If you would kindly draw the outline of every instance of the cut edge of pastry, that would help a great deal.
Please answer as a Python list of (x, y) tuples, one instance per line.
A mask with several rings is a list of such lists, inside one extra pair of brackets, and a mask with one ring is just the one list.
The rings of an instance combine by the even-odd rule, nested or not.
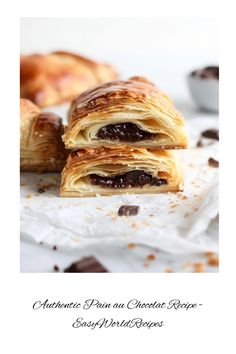
[[(99, 86), (85, 92), (72, 102), (68, 114), (68, 128), (62, 138), (67, 149), (92, 148), (99, 146), (124, 146), (141, 147), (155, 150), (186, 149), (189, 144), (187, 134), (185, 130), (185, 121), (181, 113), (177, 111), (173, 102), (170, 97), (158, 89), (154, 84), (144, 77), (134, 76), (127, 80), (113, 81)], [(116, 138), (102, 137), (98, 135), (101, 130), (107, 127), (111, 128), (112, 125), (126, 125), (131, 123), (144, 134), (149, 132), (154, 136), (151, 138), (142, 138), (137, 140)], [(134, 85), (129, 83), (134, 82)]]
[[(122, 173), (118, 173), (112, 172), (111, 177), (114, 177), (130, 171), (143, 170), (150, 175), (150, 169), (145, 166), (146, 159), (140, 160), (134, 155), (124, 156), (123, 164), (120, 158), (123, 149), (113, 149), (113, 160), (112, 157), (112, 152), (105, 148), (97, 149), (94, 153), (93, 149), (88, 149), (83, 152), (80, 150), (71, 153), (68, 157), (67, 162), (62, 172), (60, 192), (60, 197), (81, 197), (106, 196), (130, 194), (154, 194), (166, 192), (178, 192), (183, 191), (184, 186), (183, 179), (183, 174), (180, 157), (176, 155), (174, 151), (168, 151), (152, 152), (146, 149), (137, 149), (126, 147), (123, 152), (133, 153), (140, 152), (147, 153), (151, 159), (150, 166), (155, 168), (155, 159), (162, 159), (162, 163), (166, 159), (170, 159), (170, 171), (160, 170), (160, 175), (155, 174), (155, 177), (164, 178), (163, 173), (169, 175), (167, 176), (168, 184), (154, 185), (146, 184), (141, 187), (124, 187), (126, 188), (104, 187), (90, 183), (88, 180), (89, 175), (94, 173), (94, 167), (95, 169), (104, 164), (114, 166), (122, 164)], [(129, 160), (129, 168), (125, 167), (125, 159)], [(74, 175), (75, 183), (71, 183), (71, 175)], [(106, 174), (99, 175), (109, 177), (109, 173), (102, 171)], [(87, 173), (91, 165), (93, 173)], [(77, 184), (77, 189), (75, 185), (81, 178), (82, 184)], [(134, 161), (134, 168), (130, 167)], [(137, 169), (137, 161), (138, 161), (140, 165)], [(106, 157), (106, 153), (109, 155)], [(86, 165), (88, 166), (86, 171)]]
[(62, 136), (64, 131), (61, 117), (51, 112), (44, 112), (36, 105), (29, 100), (20, 98), (20, 172), (61, 172), (65, 165), (68, 152), (66, 151), (62, 140)]

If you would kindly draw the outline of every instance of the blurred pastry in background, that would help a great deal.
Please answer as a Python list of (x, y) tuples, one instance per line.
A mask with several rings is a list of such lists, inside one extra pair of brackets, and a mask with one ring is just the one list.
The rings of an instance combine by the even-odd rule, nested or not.
[(53, 105), (57, 105), (71, 100), (86, 90), (96, 86), (96, 85), (116, 79), (118, 75), (114, 68), (110, 65), (97, 62), (80, 55), (63, 51), (57, 51), (45, 55), (41, 54), (22, 55), (20, 59), (20, 97), (29, 99), (40, 107), (45, 107)]

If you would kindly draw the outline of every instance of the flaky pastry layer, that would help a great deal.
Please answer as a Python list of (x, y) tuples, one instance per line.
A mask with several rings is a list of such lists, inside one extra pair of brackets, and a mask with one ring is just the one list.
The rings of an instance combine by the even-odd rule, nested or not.
[[(132, 146), (160, 150), (184, 148), (188, 147), (188, 139), (184, 127), (185, 122), (181, 114), (175, 108), (173, 101), (153, 84), (146, 79), (141, 77), (134, 77), (125, 81), (113, 81), (96, 87), (96, 88), (86, 91), (73, 101), (70, 109), (68, 127), (63, 138), (67, 149), (91, 148), (96, 148), (102, 146), (110, 147), (111, 146), (118, 147), (127, 145)], [(136, 141), (128, 140), (122, 141), (116, 139), (114, 133), (114, 139), (103, 138), (99, 137), (99, 132), (107, 126), (120, 124), (131, 123), (136, 126), (144, 132), (151, 133), (154, 137)]]
[[(149, 151), (143, 148), (138, 149), (129, 147), (123, 148), (109, 148), (89, 149), (79, 150), (71, 153), (68, 158), (66, 165), (62, 172), (60, 195), (64, 197), (87, 197), (99, 195), (110, 195), (130, 193), (155, 193), (171, 191), (179, 191), (183, 190), (183, 179), (179, 161), (176, 157), (175, 152), (169, 151)], [(128, 172), (142, 170), (155, 178), (165, 179), (168, 183), (159, 186), (147, 184), (141, 187), (116, 188), (97, 185), (92, 184), (90, 179), (91, 175), (107, 177), (114, 177)]]
[(43, 112), (34, 104), (28, 100), (22, 99), (21, 98), (20, 103), (20, 165), (21, 171), (36, 171), (40, 172), (49, 171), (53, 172), (56, 171), (61, 171), (65, 164), (66, 157), (66, 153), (62, 139), (62, 135), (64, 131), (61, 118), (54, 114), (53, 113)]

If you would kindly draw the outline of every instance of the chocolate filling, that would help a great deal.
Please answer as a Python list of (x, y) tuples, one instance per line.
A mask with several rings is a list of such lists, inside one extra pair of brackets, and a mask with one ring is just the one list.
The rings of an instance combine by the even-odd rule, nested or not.
[(124, 174), (115, 176), (113, 177), (105, 177), (94, 174), (90, 174), (90, 180), (91, 184), (95, 185), (99, 185), (103, 187), (110, 188), (119, 188), (138, 187), (142, 188), (143, 186), (147, 184), (151, 185), (160, 186), (164, 184), (167, 184), (167, 180), (162, 178), (160, 178), (152, 177), (152, 175), (147, 173), (143, 170), (133, 170), (135, 171), (128, 172)]
[(147, 132), (139, 128), (136, 124), (132, 123), (122, 123), (118, 124), (113, 124), (105, 126), (98, 131), (97, 136), (98, 138), (106, 140), (130, 141), (134, 142), (149, 139), (153, 140), (156, 134), (153, 134), (149, 132)]

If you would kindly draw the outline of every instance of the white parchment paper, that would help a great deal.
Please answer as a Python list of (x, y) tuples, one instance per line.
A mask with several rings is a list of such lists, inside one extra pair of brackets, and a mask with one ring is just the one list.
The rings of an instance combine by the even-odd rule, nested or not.
[[(208, 166), (209, 156), (218, 159), (218, 141), (205, 139), (206, 147), (196, 148), (196, 143), (201, 132), (209, 128), (217, 127), (217, 120), (208, 116), (199, 118), (195, 118), (189, 121), (187, 127), (189, 133), (191, 146), (188, 150), (178, 152), (182, 154), (185, 178), (185, 188), (183, 193), (174, 193), (151, 195), (129, 195), (106, 197), (84, 198), (59, 198), (59, 192), (60, 174), (45, 174), (21, 173), (21, 234), (23, 239), (39, 242), (43, 242), (49, 245), (58, 245), (62, 249), (81, 249), (91, 245), (110, 245), (115, 246), (130, 243), (137, 243), (156, 248), (174, 254), (184, 254), (209, 251), (218, 252), (218, 232), (207, 233), (208, 225), (218, 214), (218, 169)], [(119, 207), (124, 204), (140, 205), (140, 212), (137, 216), (129, 217), (118, 217), (117, 212)], [(48, 190), (44, 193), (38, 193), (38, 188), (46, 186)]]

